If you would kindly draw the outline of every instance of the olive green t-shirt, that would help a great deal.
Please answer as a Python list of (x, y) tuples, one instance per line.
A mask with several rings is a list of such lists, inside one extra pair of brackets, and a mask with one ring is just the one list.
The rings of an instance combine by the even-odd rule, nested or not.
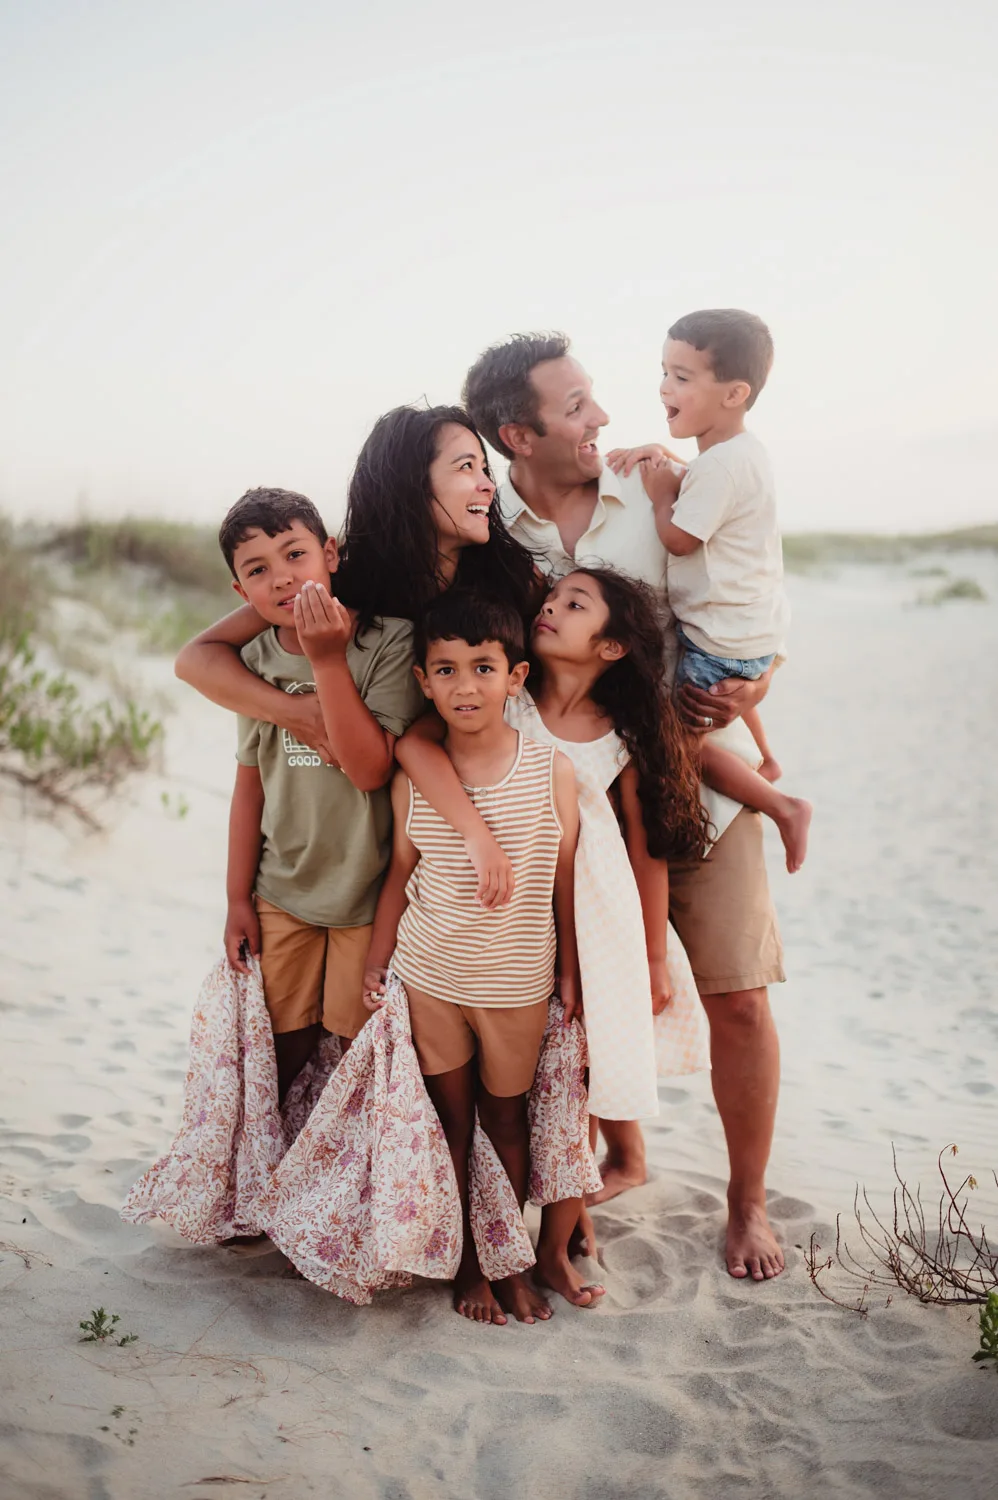
[[(371, 923), (390, 848), (391, 812), (389, 786), (373, 792), (360, 792), (340, 769), (326, 765), (314, 751), (296, 741), (290, 732), (272, 724), (239, 716), (238, 762), (259, 768), (265, 797), (262, 819), (263, 845), (255, 889), (260, 896), (311, 925), (330, 927), (352, 927)], [(364, 702), (382, 728), (399, 737), (424, 708), (424, 698), (412, 671), (412, 627), (408, 621), (386, 617), (381, 624), (363, 631), (347, 645), (347, 666)], [(259, 677), (291, 694), (316, 690), (308, 657), (288, 652), (279, 644), (275, 628), (270, 628), (241, 649), (242, 661)]]

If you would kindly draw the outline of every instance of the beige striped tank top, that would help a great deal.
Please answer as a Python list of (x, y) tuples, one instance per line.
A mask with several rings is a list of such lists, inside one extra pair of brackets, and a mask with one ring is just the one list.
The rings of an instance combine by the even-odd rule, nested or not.
[(556, 747), (531, 741), (518, 731), (518, 746), (512, 768), (497, 786), (464, 788), (512, 863), (515, 883), (513, 899), (505, 906), (485, 911), (476, 900), (477, 879), (461, 836), (436, 813), (411, 783), (407, 833), (421, 856), (407, 886), (408, 907), (401, 920), (392, 967), (404, 983), (442, 1000), (478, 1007), (520, 1007), (548, 999), (554, 986), (555, 934), (552, 900), (561, 829), (554, 801), (553, 772)]

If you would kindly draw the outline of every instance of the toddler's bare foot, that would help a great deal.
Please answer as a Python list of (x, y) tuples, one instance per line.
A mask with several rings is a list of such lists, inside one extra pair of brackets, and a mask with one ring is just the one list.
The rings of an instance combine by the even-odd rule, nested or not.
[(813, 812), (812, 804), (803, 799), (787, 796), (782, 799), (786, 806), (773, 816), (784, 844), (786, 855), (786, 869), (791, 873), (798, 871), (804, 862), (807, 850), (809, 828)]
[(546, 1300), (522, 1271), (494, 1283), (494, 1289), (501, 1305), (506, 1311), (513, 1314), (518, 1321), (531, 1324), (538, 1320), (547, 1321), (552, 1315), (552, 1310)]
[(783, 776), (782, 767), (772, 756), (765, 756), (758, 768), (758, 774), (771, 783), (775, 783)]
[(461, 1268), (454, 1282), (453, 1304), (456, 1311), (470, 1320), (486, 1324), (506, 1325), (507, 1319), (488, 1282), (477, 1268), (473, 1271), (465, 1271)]
[(546, 1255), (539, 1251), (537, 1265), (535, 1269), (535, 1278), (539, 1284), (557, 1292), (573, 1305), (584, 1308), (595, 1305), (605, 1293), (605, 1288), (600, 1283), (587, 1283), (571, 1263), (568, 1254), (564, 1252)]
[(739, 1205), (729, 1204), (729, 1215), (726, 1238), (725, 1255), (729, 1275), (737, 1279), (749, 1277), (756, 1281), (771, 1279), (779, 1275), (785, 1268), (784, 1256), (769, 1224), (765, 1208), (757, 1204)]
[(597, 1259), (597, 1247), (593, 1220), (584, 1204), (580, 1211), (579, 1219), (569, 1239), (568, 1252), (569, 1258), (586, 1257)]
[(598, 1192), (586, 1195), (586, 1203), (591, 1206), (608, 1201), (630, 1189), (643, 1185), (647, 1180), (647, 1173), (643, 1163), (630, 1163), (616, 1164), (607, 1159), (599, 1168), (604, 1183)]

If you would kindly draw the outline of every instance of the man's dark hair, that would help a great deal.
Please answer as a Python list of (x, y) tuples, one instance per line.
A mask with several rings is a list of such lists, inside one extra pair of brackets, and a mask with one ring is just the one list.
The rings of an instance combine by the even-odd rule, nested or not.
[(502, 646), (511, 669), (525, 658), (525, 637), (523, 620), (514, 606), (466, 589), (452, 588), (444, 593), (425, 612), (414, 631), (414, 654), (417, 664), (424, 670), (429, 646), (440, 640), (461, 640), (474, 647), (486, 642), (496, 642)]
[(538, 396), (530, 380), (531, 371), (540, 363), (564, 357), (569, 351), (570, 341), (565, 334), (553, 332), (538, 334), (517, 334), (487, 349), (468, 371), (463, 389), (463, 402), (476, 426), (484, 435), (492, 447), (510, 460), (515, 456), (500, 438), (500, 428), (509, 423), (526, 424), (541, 436), (546, 432), (538, 417)]
[(219, 544), (231, 572), (236, 576), (233, 561), (235, 549), (244, 541), (251, 530), (259, 530), (271, 537), (289, 529), (298, 520), (324, 544), (329, 535), (317, 509), (307, 497), (297, 493), (275, 488), (257, 488), (246, 492), (229, 510), (219, 530)]
[(708, 354), (715, 377), (720, 382), (744, 380), (751, 388), (745, 408), (751, 408), (765, 384), (773, 362), (773, 341), (767, 325), (756, 315), (737, 309), (718, 309), (694, 312), (681, 318), (668, 329), (668, 338), (689, 344), (697, 350)]

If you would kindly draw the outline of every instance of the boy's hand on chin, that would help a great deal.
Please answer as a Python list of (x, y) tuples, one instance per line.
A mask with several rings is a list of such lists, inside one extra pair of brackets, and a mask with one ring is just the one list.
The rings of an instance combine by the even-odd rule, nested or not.
[(307, 657), (312, 664), (331, 660), (345, 655), (353, 629), (349, 611), (321, 585), (309, 581), (305, 583), (294, 604), (294, 620), (300, 643)]
[(261, 937), (259, 919), (252, 896), (229, 902), (223, 941), (228, 962), (240, 973), (249, 974), (247, 956), (259, 957), (261, 949)]

